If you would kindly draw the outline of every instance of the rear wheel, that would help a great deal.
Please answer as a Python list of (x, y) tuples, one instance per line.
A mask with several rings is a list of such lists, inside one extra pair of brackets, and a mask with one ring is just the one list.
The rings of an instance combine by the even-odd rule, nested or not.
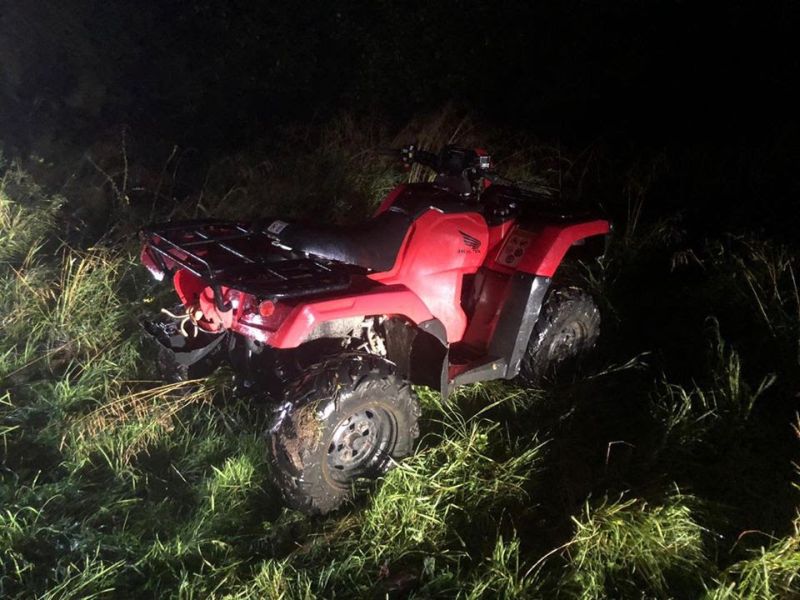
[(521, 364), (519, 377), (522, 382), (534, 385), (539, 383), (547, 376), (574, 363), (576, 359), (594, 346), (600, 334), (600, 313), (592, 298), (584, 291), (575, 287), (553, 288), (546, 301), (532, 334)]
[(334, 510), (350, 497), (353, 482), (360, 478), (375, 478), (389, 470), (398, 459), (410, 454), (418, 434), (419, 403), (409, 384), (397, 375), (393, 364), (381, 358), (366, 354), (352, 353), (336, 357), (315, 365), (287, 387), (287, 403), (271, 429), (272, 462), (275, 479), (287, 503), (294, 508), (310, 514), (323, 514)]

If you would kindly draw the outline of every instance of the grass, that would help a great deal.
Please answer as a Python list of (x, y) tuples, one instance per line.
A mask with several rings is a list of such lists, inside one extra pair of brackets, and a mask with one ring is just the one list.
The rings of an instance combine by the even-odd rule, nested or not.
[(584, 598), (629, 597), (636, 595), (637, 590), (648, 590), (651, 594), (661, 597), (669, 596), (668, 579), (674, 584), (676, 579), (701, 579), (705, 560), (703, 538), (704, 530), (697, 520), (692, 507), (693, 499), (677, 494), (665, 499), (665, 504), (653, 506), (639, 499), (604, 500), (598, 503), (586, 502), (582, 515), (573, 517), (575, 528), (574, 536), (564, 547), (563, 551), (567, 556), (567, 569), (559, 585), (569, 594)]
[(288, 214), (344, 222), (368, 215), (386, 190), (409, 175), (394, 170), (378, 150), (407, 141), (483, 143), (496, 150), (502, 170), (530, 180), (559, 202), (586, 202), (598, 168), (595, 150), (571, 154), (555, 146), (487, 129), (450, 109), (414, 120), (400, 132), (373, 120), (342, 117), (316, 130), (297, 128), (284, 133), (287, 142), (219, 161), (193, 196), (175, 202), (175, 151), (145, 189), (126, 177), (138, 168), (129, 150), (96, 165), (66, 189), (73, 195), (83, 182), (93, 204), (104, 194), (109, 207), (87, 218), (78, 199), (49, 193), (18, 162), (2, 161), (0, 197), (0, 597), (317, 598), (387, 597), (444, 598), (789, 598), (800, 595), (798, 521), (796, 391), (800, 382), (800, 303), (796, 280), (797, 248), (752, 233), (712, 237), (687, 235), (679, 216), (659, 213), (652, 194), (665, 170), (662, 158), (626, 170), (606, 208), (623, 223), (622, 235), (605, 258), (563, 272), (591, 289), (603, 306), (604, 328), (598, 352), (574, 375), (529, 390), (502, 383), (469, 386), (448, 400), (422, 389), (424, 435), (415, 454), (376, 483), (364, 483), (361, 498), (331, 517), (308, 519), (283, 507), (271, 482), (265, 442), (271, 407), (231, 396), (228, 373), (172, 386), (157, 381), (135, 323), (140, 315), (165, 305), (170, 297), (137, 267), (135, 229), (151, 219), (214, 215)]
[(714, 600), (748, 598), (746, 599), (790, 598), (797, 595), (799, 587), (798, 580), (800, 576), (800, 536), (795, 523), (795, 531), (785, 538), (776, 540), (767, 547), (761, 547), (755, 552), (753, 557), (734, 564), (723, 572), (718, 586), (710, 590), (707, 597)]

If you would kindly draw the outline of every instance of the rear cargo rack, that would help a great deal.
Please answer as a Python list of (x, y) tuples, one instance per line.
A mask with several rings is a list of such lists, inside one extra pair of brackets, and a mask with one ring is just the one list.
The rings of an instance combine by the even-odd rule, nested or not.
[(350, 286), (352, 276), (364, 270), (342, 263), (313, 258), (282, 245), (266, 233), (242, 223), (209, 219), (178, 222), (144, 228), (139, 232), (145, 252), (164, 274), (171, 275), (178, 269), (183, 269), (204, 280), (214, 290), (215, 302), (220, 310), (227, 310), (231, 307), (223, 298), (221, 286), (229, 287), (255, 296), (260, 299), (286, 299), (303, 297), (345, 289)]

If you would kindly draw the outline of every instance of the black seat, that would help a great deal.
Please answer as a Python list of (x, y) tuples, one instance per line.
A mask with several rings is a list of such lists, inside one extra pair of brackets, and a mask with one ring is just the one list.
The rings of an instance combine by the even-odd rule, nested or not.
[(296, 250), (324, 258), (358, 266), (378, 272), (390, 270), (394, 264), (406, 234), (412, 222), (411, 218), (403, 212), (390, 210), (383, 213), (357, 227), (329, 227), (292, 223), (286, 226), (277, 236), (282, 244)]
[(442, 213), (478, 212), (478, 207), (462, 202), (458, 196), (429, 183), (409, 184), (389, 209), (375, 217), (355, 227), (331, 227), (293, 223), (287, 224), (278, 234), (272, 233), (283, 244), (293, 249), (320, 257), (358, 266), (378, 272), (389, 271), (393, 266), (409, 228), (414, 221), (429, 210), (434, 209)]

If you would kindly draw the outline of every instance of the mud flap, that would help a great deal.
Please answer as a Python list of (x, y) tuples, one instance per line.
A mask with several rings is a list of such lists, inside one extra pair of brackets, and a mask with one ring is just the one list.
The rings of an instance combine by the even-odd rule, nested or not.
[(513, 276), (509, 294), (499, 318), (489, 348), (490, 355), (505, 359), (507, 366), (505, 378), (512, 379), (519, 374), (521, 362), (540, 312), (550, 285), (550, 278), (518, 273)]
[(416, 327), (400, 320), (393, 319), (386, 322), (387, 338), (387, 358), (396, 364), (400, 374), (414, 385), (423, 385), (446, 394), (448, 389), (447, 369), (448, 365), (448, 348), (443, 325), (435, 319), (421, 323)]
[(223, 341), (228, 337), (225, 333), (216, 334), (199, 331), (196, 337), (186, 337), (181, 334), (175, 320), (158, 318), (154, 320), (143, 319), (139, 322), (146, 336), (157, 347), (157, 366), (161, 377), (167, 381), (173, 382), (204, 377), (214, 371), (222, 360)]

